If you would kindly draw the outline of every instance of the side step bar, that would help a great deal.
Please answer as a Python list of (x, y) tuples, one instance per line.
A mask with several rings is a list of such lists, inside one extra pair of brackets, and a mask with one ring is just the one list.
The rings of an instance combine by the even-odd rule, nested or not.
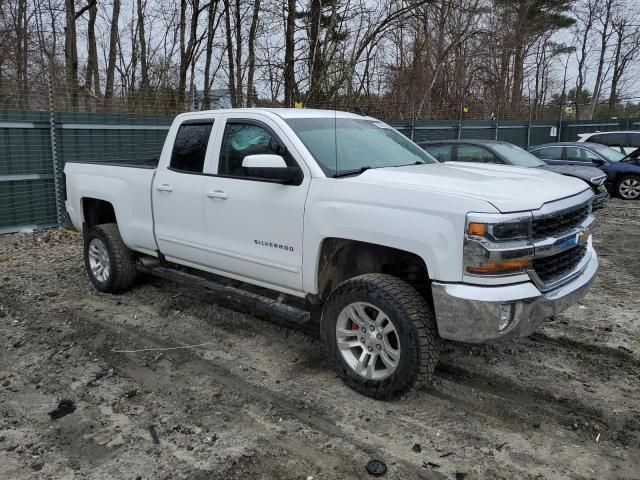
[(183, 284), (188, 284), (203, 288), (212, 292), (218, 297), (241, 307), (252, 313), (257, 313), (276, 316), (281, 318), (286, 321), (294, 323), (298, 325), (303, 325), (310, 321), (310, 314), (308, 311), (280, 303), (274, 299), (233, 287), (224, 285), (192, 274), (169, 268), (163, 267), (146, 268), (142, 267), (141, 270), (158, 277), (162, 278)]

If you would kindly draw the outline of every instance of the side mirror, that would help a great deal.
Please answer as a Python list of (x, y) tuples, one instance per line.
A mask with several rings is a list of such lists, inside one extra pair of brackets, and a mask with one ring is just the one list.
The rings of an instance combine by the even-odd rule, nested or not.
[(245, 156), (242, 162), (242, 167), (246, 169), (248, 176), (268, 182), (299, 185), (302, 181), (302, 170), (298, 167), (289, 167), (282, 156), (273, 154), (257, 154)]
[(592, 159), (592, 163), (597, 166), (601, 166), (607, 164), (605, 163), (607, 162), (602, 159)]

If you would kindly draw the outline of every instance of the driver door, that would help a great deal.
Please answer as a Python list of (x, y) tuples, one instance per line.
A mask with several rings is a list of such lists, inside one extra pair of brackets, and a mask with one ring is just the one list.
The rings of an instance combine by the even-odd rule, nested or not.
[[(302, 244), (305, 201), (310, 182), (310, 173), (303, 162), (296, 161), (294, 148), (276, 123), (264, 115), (256, 114), (227, 114), (222, 135), (217, 141), (216, 157), (212, 163), (212, 173), (206, 179), (204, 213), (206, 237), (210, 254), (210, 263), (213, 268), (234, 277), (260, 285), (288, 290), (292, 293), (302, 295)], [(274, 154), (283, 156), (288, 166), (300, 165), (304, 175), (299, 185), (286, 185), (248, 176), (248, 170), (241, 165), (247, 155)]]

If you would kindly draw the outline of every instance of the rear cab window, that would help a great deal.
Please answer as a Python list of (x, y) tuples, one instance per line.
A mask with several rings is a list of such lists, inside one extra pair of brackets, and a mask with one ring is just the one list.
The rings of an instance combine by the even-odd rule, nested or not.
[(185, 173), (203, 173), (204, 166), (207, 148), (213, 124), (213, 120), (188, 120), (181, 124), (176, 135), (174, 142), (170, 161), (169, 168), (178, 172)]

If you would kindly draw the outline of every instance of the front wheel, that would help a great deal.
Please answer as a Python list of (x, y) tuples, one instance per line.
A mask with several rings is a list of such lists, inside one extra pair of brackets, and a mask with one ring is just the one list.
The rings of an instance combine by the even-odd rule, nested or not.
[(634, 200), (640, 198), (640, 177), (635, 175), (627, 175), (620, 179), (617, 185), (617, 192), (620, 198), (627, 200)]
[(323, 310), (321, 322), (321, 332), (328, 355), (338, 374), (347, 385), (365, 395), (375, 398), (385, 398), (392, 397), (429, 382), (437, 363), (439, 351), (439, 340), (433, 312), (424, 299), (412, 286), (393, 276), (382, 274), (365, 274), (346, 281), (337, 287), (328, 299)]

